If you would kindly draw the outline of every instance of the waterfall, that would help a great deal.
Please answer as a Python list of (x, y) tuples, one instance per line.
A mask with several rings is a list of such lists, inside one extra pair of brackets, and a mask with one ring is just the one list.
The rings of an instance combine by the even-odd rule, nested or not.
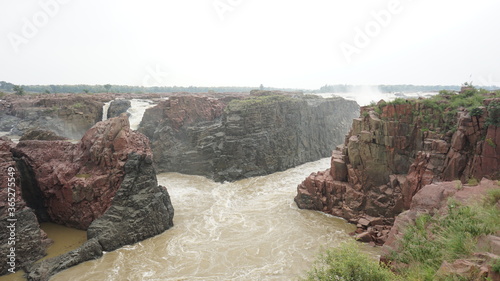
[(130, 127), (133, 130), (137, 130), (141, 122), (146, 109), (153, 107), (155, 104), (154, 102), (150, 100), (132, 99), (131, 102), (131, 107), (126, 111), (129, 115), (129, 119)]
[(103, 106), (103, 110), (102, 121), (103, 121), (107, 120), (107, 116), (110, 105), (113, 100), (106, 102)]

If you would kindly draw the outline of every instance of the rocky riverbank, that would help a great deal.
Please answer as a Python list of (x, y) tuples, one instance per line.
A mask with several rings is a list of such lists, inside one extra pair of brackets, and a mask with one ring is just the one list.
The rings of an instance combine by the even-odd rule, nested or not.
[[(353, 120), (352, 128), (343, 145), (339, 146), (332, 154), (330, 169), (312, 174), (298, 186), (298, 193), (295, 200), (299, 207), (321, 211), (344, 218), (358, 226), (358, 239), (367, 242), (373, 242), (380, 245), (385, 242), (396, 215), (410, 208), (413, 196), (424, 186), (433, 182), (459, 180), (465, 182), (486, 177), (497, 179), (500, 174), (500, 130), (497, 125), (499, 99), (489, 98), (495, 94), (482, 96), (450, 93), (440, 95), (430, 100), (398, 100), (392, 103), (382, 103), (362, 108), (360, 117)], [(474, 98), (481, 100), (473, 108), (461, 106), (453, 107), (453, 103), (466, 102)]]
[[(0, 147), (2, 151), (2, 175), (8, 175), (7, 169), (16, 170), (16, 210), (15, 215), (19, 222), (18, 241), (16, 245), (16, 268), (22, 268), (28, 272), (28, 280), (47, 280), (52, 274), (76, 264), (102, 255), (102, 251), (111, 251), (124, 245), (131, 244), (161, 233), (173, 225), (173, 210), (168, 193), (165, 188), (157, 184), (156, 173), (152, 165), (152, 152), (149, 146), (149, 141), (144, 135), (130, 130), (127, 116), (123, 115), (97, 124), (87, 131), (79, 143), (75, 144), (65, 141), (25, 140), (16, 145), (5, 139), (0, 140)], [(37, 260), (43, 256), (47, 245), (46, 236), (39, 228), (38, 221), (50, 221), (64, 225), (87, 230), (88, 241), (78, 249), (61, 256), (33, 264)], [(5, 223), (9, 214), (5, 204), (6, 200), (2, 200), (0, 208), (1, 222)], [(8, 255), (8, 237), (2, 234), (1, 255)], [(0, 273), (8, 273), (6, 265), (2, 264)], [(7, 198), (7, 194), (1, 194), (3, 198)]]

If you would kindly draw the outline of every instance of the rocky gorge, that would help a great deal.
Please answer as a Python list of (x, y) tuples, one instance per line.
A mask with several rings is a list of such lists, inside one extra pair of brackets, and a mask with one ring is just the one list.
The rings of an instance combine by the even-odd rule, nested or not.
[(247, 97), (230, 96), (219, 98), (187, 96), (183, 97), (172, 97), (147, 110), (138, 130), (150, 138), (157, 170), (163, 172), (176, 172), (206, 176), (217, 181), (231, 181), (256, 176), (269, 174), (328, 156), (332, 148), (341, 142), (352, 118), (358, 114), (358, 106), (355, 102), (337, 98), (325, 99), (304, 94), (258, 91), (254, 91)]
[[(19, 223), (16, 227), (16, 268), (22, 268), (27, 272), (29, 280), (46, 280), (57, 272), (84, 261), (98, 257), (105, 251), (112, 251), (122, 246), (134, 243), (158, 234), (172, 227), (174, 211), (167, 190), (157, 184), (149, 141), (144, 135), (130, 130), (127, 115), (122, 116), (98, 123), (85, 133), (81, 141), (76, 144), (60, 140), (22, 140), (17, 145), (6, 139), (0, 139), (0, 147), (2, 151), (2, 175), (8, 175), (8, 170), (14, 171), (16, 185), (15, 196), (15, 210), (13, 214)], [(62, 256), (34, 263), (44, 255), (46, 248), (50, 242), (38, 224), (45, 221), (49, 221), (76, 228), (87, 230), (87, 241), (79, 248)], [(2, 200), (0, 211), (2, 227), (6, 228), (7, 219), (11, 214), (6, 205), (7, 200)], [(8, 235), (2, 233), (1, 255), (5, 256), (9, 253)], [(1, 275), (8, 272), (7, 264), (3, 263), (1, 267)], [(3, 194), (1, 198), (7, 198), (7, 194)], [(2, 189), (3, 193), (8, 189)]]

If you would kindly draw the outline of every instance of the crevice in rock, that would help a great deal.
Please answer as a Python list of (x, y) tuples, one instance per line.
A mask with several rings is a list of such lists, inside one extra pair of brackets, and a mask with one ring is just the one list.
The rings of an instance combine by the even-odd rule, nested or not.
[(46, 222), (50, 222), (51, 220), (44, 202), (43, 195), (41, 191), (35, 178), (33, 169), (21, 158), (14, 156), (16, 163), (20, 175), (21, 183), (22, 198), (26, 202), (27, 206), (33, 209), (39, 223)]

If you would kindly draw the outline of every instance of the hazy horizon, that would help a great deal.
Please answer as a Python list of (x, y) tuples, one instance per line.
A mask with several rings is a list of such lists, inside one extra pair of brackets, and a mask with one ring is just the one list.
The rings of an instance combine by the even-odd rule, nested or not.
[(140, 86), (257, 87), (261, 84), (267, 87), (283, 88), (316, 89), (326, 84), (375, 85), (459, 85), (467, 81), (479, 86), (500, 86), (500, 56), (495, 54), (500, 47), (500, 39), (495, 33), (500, 27), (495, 15), (500, 9), (500, 2), (489, 0), (469, 2), (410, 0), (360, 1), (353, 2), (324, 0), (302, 1), (223, 0), (171, 1), (148, 0), (139, 2), (111, 0), (107, 2), (66, 0), (40, 0), (36, 1), (5, 1), (1, 4), (0, 15), (2, 19), (0, 43), (1, 55), (0, 80), (23, 85), (56, 85), (103, 84)]

